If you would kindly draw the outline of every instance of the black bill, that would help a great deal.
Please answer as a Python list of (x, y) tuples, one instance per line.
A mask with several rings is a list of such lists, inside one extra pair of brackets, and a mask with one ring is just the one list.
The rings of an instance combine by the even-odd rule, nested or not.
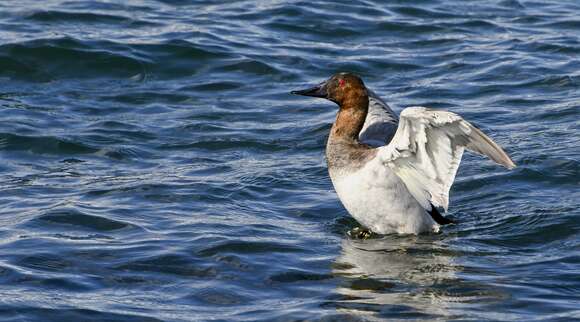
[(292, 91), (291, 94), (307, 96), (325, 98), (327, 98), (327, 95), (326, 82), (324, 82), (320, 84), (311, 88), (310, 88), (303, 90)]

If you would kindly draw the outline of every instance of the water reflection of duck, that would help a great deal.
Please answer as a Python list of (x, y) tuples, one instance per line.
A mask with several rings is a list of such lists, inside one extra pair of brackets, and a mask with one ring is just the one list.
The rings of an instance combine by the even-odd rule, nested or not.
[(447, 304), (451, 302), (444, 291), (437, 291), (441, 286), (456, 283), (460, 280), (455, 276), (459, 269), (454, 263), (454, 253), (438, 243), (439, 236), (413, 236), (403, 237), (390, 235), (379, 239), (357, 240), (346, 238), (342, 241), (341, 255), (333, 263), (333, 274), (343, 280), (336, 291), (342, 296), (333, 302), (339, 311), (358, 315), (363, 314), (370, 318), (380, 316), (387, 317), (391, 311), (400, 318), (406, 315), (410, 318), (430, 319), (449, 316)]

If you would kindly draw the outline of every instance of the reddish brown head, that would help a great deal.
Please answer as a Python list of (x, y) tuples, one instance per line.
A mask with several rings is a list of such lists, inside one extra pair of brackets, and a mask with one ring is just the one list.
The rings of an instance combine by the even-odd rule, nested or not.
[(327, 80), (314, 87), (305, 90), (293, 91), (290, 93), (294, 94), (315, 97), (325, 98), (338, 104), (341, 109), (364, 107), (365, 110), (368, 105), (368, 94), (365, 86), (362, 80), (356, 75), (349, 73), (339, 73), (334, 75)]
[(329, 142), (344, 142), (351, 143), (356, 141), (365, 121), (368, 110), (369, 99), (367, 90), (362, 80), (356, 75), (349, 73), (339, 73), (334, 75), (326, 81), (314, 87), (305, 90), (297, 91), (293, 91), (292, 94), (324, 98), (334, 102), (338, 104), (340, 108), (335, 122), (331, 131)]

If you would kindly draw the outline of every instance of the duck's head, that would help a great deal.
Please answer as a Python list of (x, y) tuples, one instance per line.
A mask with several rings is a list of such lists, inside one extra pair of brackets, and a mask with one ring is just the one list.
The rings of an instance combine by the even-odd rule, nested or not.
[(325, 81), (313, 87), (303, 90), (291, 91), (292, 94), (315, 97), (324, 98), (337, 103), (342, 108), (352, 105), (348, 103), (360, 102), (362, 100), (366, 100), (368, 103), (368, 94), (365, 86), (362, 80), (358, 76), (351, 73), (337, 73)]

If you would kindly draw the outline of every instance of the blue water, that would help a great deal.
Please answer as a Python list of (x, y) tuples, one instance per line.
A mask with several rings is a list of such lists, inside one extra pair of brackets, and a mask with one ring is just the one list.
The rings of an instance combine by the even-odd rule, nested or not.
[[(0, 321), (335, 321), (420, 320), (569, 321), (580, 318), (580, 2), (570, 0), (438, 1), (235, 1), (136, 0), (130, 1), (9, 0), (0, 3)], [(511, 172), (471, 154), (465, 156), (452, 192), (450, 214), (460, 222), (438, 234), (415, 236), (388, 236), (355, 241), (345, 234), (357, 225), (338, 201), (328, 177), (323, 150), (337, 108), (332, 103), (289, 95), (289, 91), (319, 82), (338, 71), (356, 72), (397, 111), (406, 106), (421, 105), (452, 110), (479, 126), (507, 150), (519, 167)]]

